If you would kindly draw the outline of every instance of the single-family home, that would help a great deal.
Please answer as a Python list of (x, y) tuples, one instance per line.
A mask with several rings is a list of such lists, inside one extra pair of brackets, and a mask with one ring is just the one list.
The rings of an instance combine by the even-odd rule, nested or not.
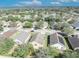
[(3, 27), (8, 27), (9, 23), (10, 22), (2, 21), (3, 25)]
[(23, 25), (22, 22), (18, 21), (16, 21), (17, 25), (17, 29), (21, 29)]
[(30, 42), (33, 46), (35, 49), (39, 49), (39, 48), (43, 47), (44, 42), (45, 34), (39, 33), (37, 33), (33, 35), (30, 41)]
[(20, 30), (19, 34), (14, 37), (13, 36), (14, 41), (18, 44), (22, 44), (26, 43), (27, 44), (31, 36), (31, 34), (29, 32), (21, 31)]
[(5, 38), (10, 38), (13, 34), (17, 32), (17, 30), (13, 29), (11, 29), (7, 31), (2, 34)]
[(24, 20), (29, 19), (31, 19), (31, 15), (25, 15), (24, 18)]
[(76, 22), (73, 24), (71, 25), (77, 30), (79, 30), (79, 21), (77, 22)]
[(52, 33), (54, 34), (48, 35), (48, 44), (52, 47), (54, 47), (61, 50), (66, 50), (65, 44), (63, 39), (62, 36), (57, 33)]
[(8, 27), (10, 28), (17, 27), (17, 23), (15, 22), (11, 22), (10, 20)]
[(3, 41), (5, 38), (1, 33), (0, 36), (0, 41)]
[(21, 15), (13, 15), (13, 14), (10, 16), (21, 18)]
[(79, 49), (79, 35), (73, 35), (69, 37), (68, 40), (70, 44), (70, 46), (71, 46), (73, 50), (75, 50)]

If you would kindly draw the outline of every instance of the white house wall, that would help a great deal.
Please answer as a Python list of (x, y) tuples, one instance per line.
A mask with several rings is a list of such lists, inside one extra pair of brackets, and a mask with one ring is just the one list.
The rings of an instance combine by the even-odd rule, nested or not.
[(67, 48), (62, 45), (58, 43), (50, 46), (53, 47), (54, 47), (60, 50), (67, 50), (65, 49)]

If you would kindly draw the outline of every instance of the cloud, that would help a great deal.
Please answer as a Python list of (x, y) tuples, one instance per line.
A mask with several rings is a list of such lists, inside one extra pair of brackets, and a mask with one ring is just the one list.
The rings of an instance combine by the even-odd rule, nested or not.
[(51, 2), (51, 4), (60, 4), (60, 2)]
[(79, 0), (59, 0), (57, 1), (64, 2), (79, 2)]
[(16, 6), (19, 7), (23, 5), (19, 4), (15, 4), (12, 6)]
[(30, 1), (22, 1), (17, 4), (14, 5), (16, 6), (31, 6), (38, 5), (42, 5), (42, 2), (37, 0), (34, 0)]
[(52, 5), (57, 6), (61, 6), (63, 4), (60, 2), (51, 2)]
[(79, 2), (79, 0), (73, 0), (73, 2)]
[(42, 4), (41, 1), (35, 0), (31, 1), (24, 1), (19, 3), (24, 4), (30, 4), (28, 5), (35, 4)]

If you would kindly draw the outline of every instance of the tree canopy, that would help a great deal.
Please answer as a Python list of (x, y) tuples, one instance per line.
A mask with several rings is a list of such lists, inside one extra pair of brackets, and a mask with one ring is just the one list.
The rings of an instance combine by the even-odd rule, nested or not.
[(32, 22), (25, 22), (24, 26), (22, 27), (25, 28), (32, 28), (33, 24), (32, 26)]
[(79, 58), (79, 53), (77, 51), (67, 50), (65, 51), (61, 54), (62, 59), (63, 58)]
[(14, 43), (12, 39), (5, 39), (1, 41), (0, 42), (0, 55), (7, 55), (7, 54), (12, 47), (13, 47)]
[(25, 43), (25, 45), (21, 45), (16, 49), (15, 50), (12, 54), (12, 56), (17, 57), (22, 57), (22, 58), (26, 57), (31, 56), (34, 51), (34, 50), (31, 44), (26, 45)]

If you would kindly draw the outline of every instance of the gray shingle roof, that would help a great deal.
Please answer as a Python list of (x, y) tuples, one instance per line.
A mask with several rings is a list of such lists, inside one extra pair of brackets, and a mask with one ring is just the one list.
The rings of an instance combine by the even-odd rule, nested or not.
[(16, 27), (17, 25), (17, 23), (13, 22), (9, 22), (9, 27)]
[(32, 35), (30, 42), (33, 42), (36, 38), (38, 34), (39, 33), (36, 33)]
[(63, 44), (64, 46), (65, 44), (63, 38), (59, 36), (58, 39), (59, 37), (59, 42)]
[(64, 42), (63, 38), (58, 35), (60, 34), (56, 33), (52, 33), (54, 34), (50, 35), (50, 45), (57, 44), (55, 43), (60, 43), (64, 45), (65, 45)]
[(72, 36), (74, 37), (69, 37), (69, 39), (68, 39), (73, 49), (77, 48), (78, 46), (79, 48), (79, 38), (76, 36)]
[(53, 33), (55, 34), (50, 35), (50, 45), (52, 45), (58, 43), (58, 38), (57, 33)]
[(18, 34), (20, 35), (18, 35), (14, 38), (18, 40), (23, 43), (24, 43), (27, 38), (28, 38), (29, 35), (30, 34), (24, 31), (22, 31)]
[(72, 26), (76, 28), (77, 26), (79, 29), (79, 22), (75, 22)]

